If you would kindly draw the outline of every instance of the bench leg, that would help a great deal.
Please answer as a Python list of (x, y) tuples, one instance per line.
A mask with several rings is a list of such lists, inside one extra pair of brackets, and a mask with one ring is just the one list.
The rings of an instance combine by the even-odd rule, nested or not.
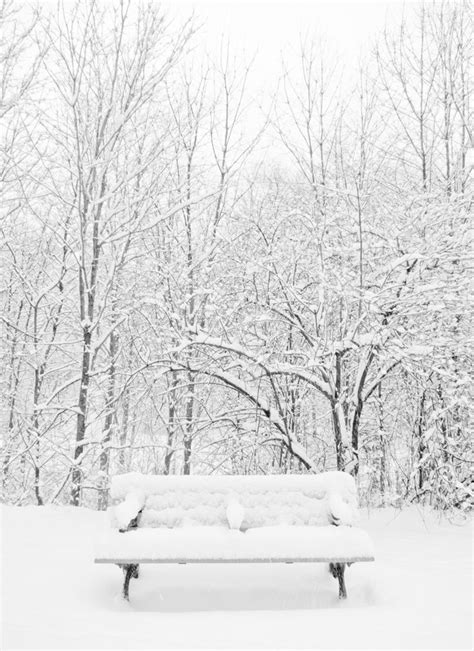
[(138, 565), (132, 564), (124, 565), (123, 567), (125, 575), (123, 587), (123, 598), (129, 601), (129, 586), (130, 580), (133, 576), (134, 578), (138, 578)]
[(339, 598), (343, 599), (347, 597), (344, 575), (345, 569), (345, 563), (330, 563), (329, 569), (333, 577), (338, 579), (339, 585)]
[[(134, 570), (133, 570), (132, 574), (132, 578), (139, 578), (139, 564), (135, 564), (137, 565), (133, 565)], [(128, 565), (118, 564), (117, 564), (122, 570), (125, 576), (127, 569)]]

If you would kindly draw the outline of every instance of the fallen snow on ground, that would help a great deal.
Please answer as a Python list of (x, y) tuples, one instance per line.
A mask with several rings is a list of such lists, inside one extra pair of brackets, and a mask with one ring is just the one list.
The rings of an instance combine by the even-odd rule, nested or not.
[(132, 579), (129, 605), (120, 599), (122, 572), (115, 566), (93, 564), (94, 543), (98, 532), (110, 526), (106, 514), (68, 507), (2, 507), (2, 605), (3, 609), (2, 648), (83, 649), (208, 648), (348, 648), (361, 649), (414, 648), (471, 648), (472, 529), (469, 525), (457, 526), (414, 508), (401, 512), (390, 509), (361, 513), (359, 525), (367, 530), (375, 543), (376, 562), (355, 564), (345, 572), (349, 598), (340, 603), (336, 582), (329, 574), (327, 565), (142, 565), (140, 579)]

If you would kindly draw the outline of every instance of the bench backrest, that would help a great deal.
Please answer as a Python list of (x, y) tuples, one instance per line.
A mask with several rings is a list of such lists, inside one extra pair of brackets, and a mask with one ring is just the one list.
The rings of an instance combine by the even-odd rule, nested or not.
[[(242, 529), (265, 526), (282, 525), (326, 525), (331, 522), (331, 512), (343, 513), (341, 524), (351, 524), (357, 509), (357, 493), (353, 477), (343, 472), (334, 471), (313, 475), (270, 475), (260, 476), (245, 475), (219, 476), (189, 475), (145, 475), (137, 473), (129, 473), (112, 477), (111, 494), (114, 505), (128, 499), (132, 505), (141, 505), (143, 509), (139, 522), (139, 527), (177, 527), (201, 525), (214, 526), (228, 526), (226, 510), (230, 500), (237, 500), (244, 510)], [(115, 521), (112, 508), (112, 525), (120, 527), (124, 524)]]

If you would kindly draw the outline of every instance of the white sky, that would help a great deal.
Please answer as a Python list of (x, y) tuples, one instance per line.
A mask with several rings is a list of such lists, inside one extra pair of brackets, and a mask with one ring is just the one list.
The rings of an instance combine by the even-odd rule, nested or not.
[[(274, 83), (281, 73), (281, 53), (297, 49), (301, 38), (307, 35), (312, 37), (325, 36), (332, 51), (341, 54), (345, 64), (357, 66), (360, 56), (367, 53), (374, 41), (374, 37), (383, 30), (385, 24), (396, 24), (404, 12), (419, 4), (422, 0), (288, 0), (284, 1), (268, 0), (154, 0), (179, 19), (186, 19), (194, 11), (198, 23), (202, 23), (195, 42), (213, 55), (219, 52), (223, 37), (229, 38), (231, 53), (239, 58), (243, 55), (248, 62), (255, 57), (252, 67), (252, 76), (259, 81)], [(38, 0), (40, 5), (55, 7), (58, 0)], [(63, 0), (67, 6), (73, 4), (75, 0)], [(99, 2), (112, 2), (116, 0), (99, 0)]]
[[(304, 1), (244, 0), (164, 0), (158, 3), (180, 22), (190, 17), (194, 10), (196, 21), (201, 26), (193, 41), (197, 61), (203, 61), (202, 56), (206, 51), (214, 61), (218, 56), (224, 42), (229, 39), (231, 57), (237, 59), (239, 69), (243, 61), (252, 64), (246, 86), (246, 97), (252, 104), (247, 112), (245, 129), (259, 128), (266, 115), (283, 71), (282, 62), (283, 57), (286, 69), (291, 72), (297, 62), (297, 55), (301, 41), (306, 37), (317, 41), (322, 37), (326, 40), (325, 60), (328, 52), (340, 64), (339, 72), (344, 71), (344, 83), (348, 82), (348, 89), (353, 87), (354, 75), (358, 75), (359, 63), (372, 49), (376, 36), (382, 33), (385, 25), (389, 27), (399, 24), (403, 13), (409, 14), (422, 0), (310, 0)], [(58, 0), (39, 0), (40, 4), (54, 6)], [(67, 4), (72, 4), (75, 0), (63, 0)], [(98, 0), (112, 3), (117, 0)]]
[[(359, 62), (369, 53), (375, 42), (375, 37), (383, 32), (385, 25), (390, 26), (398, 24), (404, 12), (409, 14), (419, 3), (390, 0), (317, 0), (305, 1), (245, 0), (222, 0), (216, 1), (194, 0), (175, 0), (162, 3), (178, 20), (187, 18), (194, 11), (198, 23), (203, 24), (194, 40), (198, 51), (204, 48), (214, 60), (221, 49), (222, 40), (229, 38), (231, 57), (249, 62), (253, 59), (246, 87), (246, 98), (256, 102), (247, 110), (243, 130), (248, 135), (262, 124), (283, 72), (282, 57), (288, 72), (297, 68), (296, 78), (301, 77), (297, 57), (302, 39), (306, 37), (317, 42), (321, 37), (325, 39), (324, 58), (328, 64), (327, 53), (337, 59), (339, 73), (344, 72), (344, 81), (340, 78), (340, 83), (347, 83), (350, 89), (359, 75)], [(281, 159), (273, 146), (271, 152), (272, 158)], [(267, 134), (262, 144), (272, 141), (271, 135)], [(287, 153), (282, 152), (282, 160), (286, 159)]]
[(330, 0), (322, 1), (314, 0), (306, 2), (277, 2), (269, 0), (222, 0), (213, 2), (181, 0), (163, 3), (174, 13), (185, 16), (194, 9), (196, 14), (204, 23), (199, 36), (200, 41), (205, 43), (210, 52), (217, 50), (223, 35), (229, 36), (233, 51), (245, 53), (249, 59), (257, 52), (254, 69), (258, 76), (266, 77), (280, 69), (281, 51), (290, 47), (297, 47), (302, 35), (325, 35), (332, 48), (341, 53), (348, 63), (356, 61), (367, 51), (376, 34), (382, 31), (386, 22), (391, 23), (401, 17), (405, 6), (416, 4), (412, 2), (377, 0), (371, 2)]

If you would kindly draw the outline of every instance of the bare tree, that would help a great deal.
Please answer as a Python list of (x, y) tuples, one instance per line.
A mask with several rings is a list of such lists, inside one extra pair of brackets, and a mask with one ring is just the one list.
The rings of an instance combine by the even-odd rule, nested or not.
[[(57, 200), (73, 208), (72, 230), (76, 233), (70, 248), (77, 270), (81, 346), (77, 422), (73, 454), (71, 502), (79, 505), (82, 479), (81, 467), (90, 401), (91, 382), (96, 354), (93, 342), (113, 283), (100, 276), (105, 270), (103, 261), (107, 248), (116, 243), (117, 260), (122, 260), (129, 245), (129, 232), (137, 227), (134, 216), (122, 203), (123, 188), (134, 181), (154, 160), (150, 155), (133, 168), (120, 168), (116, 161), (128, 162), (127, 147), (134, 146), (137, 125), (146, 129), (144, 117), (155, 99), (161, 84), (181, 53), (190, 33), (187, 25), (177, 34), (171, 33), (162, 14), (151, 6), (136, 11), (131, 2), (122, 2), (114, 8), (103, 9), (94, 1), (86, 3), (77, 3), (67, 17), (61, 11), (45, 28), (50, 39), (48, 70), (51, 82), (60, 100), (60, 112), (51, 120), (47, 114), (43, 119), (43, 125), (53, 137), (67, 173), (68, 190), (56, 196)], [(116, 273), (117, 265), (111, 264), (112, 272)], [(58, 183), (59, 179), (51, 177), (51, 183)], [(117, 320), (111, 326), (111, 333), (115, 330)]]

